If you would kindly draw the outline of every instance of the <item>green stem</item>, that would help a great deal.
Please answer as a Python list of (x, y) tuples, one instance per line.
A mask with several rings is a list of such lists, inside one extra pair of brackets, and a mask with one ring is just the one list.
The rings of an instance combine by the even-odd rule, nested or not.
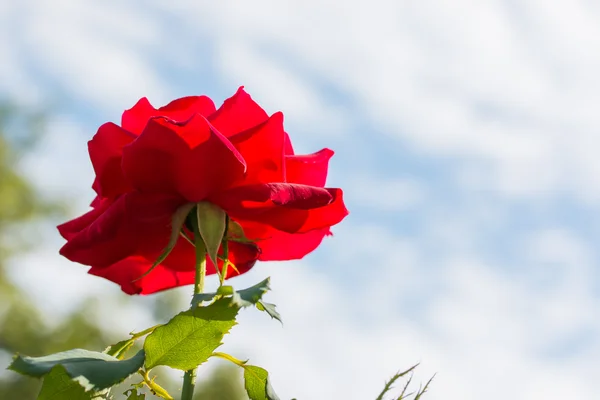
[(195, 386), (196, 374), (196, 369), (185, 371), (183, 382), (182, 393), (181, 400), (193, 400), (193, 394)]
[(173, 400), (173, 397), (162, 387), (158, 384), (153, 379), (149, 377), (149, 372), (141, 368), (138, 372), (143, 378), (145, 384), (149, 387), (153, 394), (164, 399), (169, 400)]
[(199, 238), (195, 240), (196, 258), (196, 269), (194, 291), (194, 295), (202, 293), (204, 289), (204, 284), (206, 273), (206, 253), (205, 246), (199, 233), (195, 233), (195, 237)]
[[(194, 225), (194, 241), (196, 257), (196, 269), (194, 291), (194, 295), (202, 293), (204, 288), (204, 282), (206, 274), (206, 249), (198, 228), (198, 224), (197, 221)], [(181, 400), (192, 400), (195, 386), (196, 376), (196, 368), (186, 371), (184, 375)]]

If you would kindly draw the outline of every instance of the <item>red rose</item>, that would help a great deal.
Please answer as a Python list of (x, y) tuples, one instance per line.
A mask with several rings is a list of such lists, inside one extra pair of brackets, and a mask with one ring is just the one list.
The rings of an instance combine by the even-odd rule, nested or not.
[[(123, 114), (121, 126), (111, 123), (103, 124), (87, 146), (96, 176), (93, 187), (97, 194), (90, 212), (57, 227), (67, 242), (59, 252), (70, 260), (91, 266), (89, 273), (106, 278), (121, 285), (122, 290), (130, 294), (147, 294), (170, 288), (193, 283), (195, 271), (194, 247), (182, 237), (167, 258), (148, 275), (138, 280), (152, 265), (169, 242), (171, 218), (176, 209), (189, 202), (209, 201), (221, 207), (231, 219), (241, 225), (247, 238), (256, 244), (229, 242), (229, 255), (238, 272), (229, 267), (228, 278), (247, 271), (258, 261), (298, 259), (313, 251), (330, 231), (331, 226), (340, 222), (348, 213), (343, 202), (341, 189), (324, 188), (329, 159), (334, 153), (328, 149), (309, 155), (295, 155), (288, 136), (283, 129), (283, 114), (277, 113), (270, 116), (241, 88), (216, 111), (213, 101), (205, 96), (180, 98), (157, 110), (144, 98)], [(207, 274), (215, 274), (215, 267), (208, 260)]]

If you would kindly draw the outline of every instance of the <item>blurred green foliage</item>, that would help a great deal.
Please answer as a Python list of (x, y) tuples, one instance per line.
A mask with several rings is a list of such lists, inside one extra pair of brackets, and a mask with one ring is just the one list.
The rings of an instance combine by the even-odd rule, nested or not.
[[(85, 318), (85, 313), (76, 312), (60, 323), (50, 326), (26, 294), (9, 280), (6, 269), (9, 260), (14, 260), (18, 254), (29, 249), (32, 244), (25, 236), (16, 233), (26, 224), (33, 224), (42, 219), (59, 215), (62, 209), (58, 204), (44, 199), (20, 172), (17, 167), (27, 151), (31, 150), (42, 131), (43, 119), (39, 113), (30, 113), (7, 103), (0, 103), (0, 354), (3, 360), (8, 360), (16, 351), (32, 355), (41, 355), (62, 350), (65, 346), (76, 347), (87, 346), (96, 347), (101, 346), (106, 339), (99, 328)], [(3, 372), (0, 379), (0, 399), (35, 399), (39, 388), (39, 382), (13, 373)]]
[(198, 385), (195, 392), (195, 400), (247, 400), (248, 398), (245, 391), (243, 381), (243, 371), (238, 367), (231, 364), (221, 364), (214, 369), (209, 377), (198, 376)]
[[(0, 363), (0, 400), (21, 400), (36, 399), (41, 382), (35, 379), (26, 377), (4, 370), (13, 355), (17, 352), (32, 356), (39, 356), (74, 348), (83, 348), (100, 351), (112, 343), (123, 338), (114, 338), (102, 329), (89, 311), (98, 305), (92, 300), (83, 300), (79, 309), (58, 323), (50, 324), (23, 290), (11, 282), (7, 273), (7, 262), (18, 264), (18, 256), (30, 250), (34, 243), (29, 241), (26, 235), (15, 234), (23, 227), (34, 225), (50, 218), (57, 220), (64, 216), (64, 205), (44, 198), (27, 178), (18, 170), (19, 163), (28, 152), (33, 151), (38, 140), (44, 134), (45, 122), (43, 113), (29, 111), (6, 102), (0, 102)], [(204, 400), (246, 400), (240, 371), (233, 366), (219, 366), (207, 377), (199, 377), (196, 398)], [(157, 319), (167, 319), (180, 310), (174, 309), (175, 301), (171, 301), (171, 295), (162, 293), (161, 301), (156, 303), (154, 314)], [(161, 381), (177, 399), (181, 382), (168, 381), (163, 375)], [(123, 390), (115, 390), (115, 399), (126, 398), (120, 394), (128, 387), (124, 386)]]

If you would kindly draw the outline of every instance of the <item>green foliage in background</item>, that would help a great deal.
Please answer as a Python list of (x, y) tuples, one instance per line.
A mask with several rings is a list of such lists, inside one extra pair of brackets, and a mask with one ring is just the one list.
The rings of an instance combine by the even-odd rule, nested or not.
[[(8, 360), (17, 352), (33, 355), (41, 355), (56, 352), (68, 347), (100, 347), (107, 339), (93, 322), (88, 320), (82, 311), (86, 304), (81, 304), (82, 310), (71, 315), (63, 321), (50, 327), (47, 321), (27, 295), (10, 281), (7, 272), (7, 262), (15, 262), (18, 255), (32, 247), (35, 238), (29, 238), (21, 232), (24, 225), (37, 223), (42, 219), (60, 215), (61, 211), (59, 205), (43, 198), (26, 178), (18, 170), (19, 163), (24, 155), (31, 150), (39, 136), (43, 133), (43, 118), (37, 113), (30, 113), (3, 102), (0, 106), (0, 356), (2, 360)], [(0, 382), (0, 399), (35, 399), (39, 391), (40, 382), (16, 374), (2, 372)]]

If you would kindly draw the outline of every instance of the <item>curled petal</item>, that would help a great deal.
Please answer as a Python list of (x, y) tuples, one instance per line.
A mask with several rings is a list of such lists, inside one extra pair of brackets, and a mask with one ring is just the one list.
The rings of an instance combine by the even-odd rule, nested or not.
[(268, 116), (264, 110), (244, 91), (243, 87), (240, 87), (236, 93), (231, 98), (227, 99), (219, 109), (212, 115), (208, 117), (210, 123), (214, 126), (227, 137), (231, 136), (237, 133), (247, 130), (266, 121)]
[(259, 215), (276, 208), (280, 207), (284, 207), (303, 210), (320, 207), (329, 204), (333, 198), (327, 189), (304, 185), (281, 183), (268, 183), (266, 184), (260, 184), (241, 186), (230, 189), (219, 193), (211, 198), (211, 201), (223, 208), (229, 215), (236, 219), (245, 219), (253, 215)]
[(267, 184), (263, 185), (253, 185), (235, 188), (220, 193), (211, 200), (222, 208), (234, 219), (261, 223), (288, 233), (303, 233), (313, 230), (332, 226), (340, 222), (348, 213), (343, 201), (343, 194), (341, 189), (320, 188), (305, 185), (287, 184)]
[[(349, 214), (343, 200), (343, 193), (342, 189), (336, 188), (325, 188), (331, 194), (332, 200), (328, 205), (314, 209), (308, 210), (308, 214), (301, 226), (297, 227), (292, 223), (284, 227), (288, 229), (280, 229), (289, 232), (295, 232), (302, 233), (317, 229), (333, 226), (340, 222)], [(277, 218), (280, 217), (275, 212), (272, 218)], [(285, 212), (283, 209), (282, 218), (286, 218)]]
[(188, 96), (173, 101), (167, 105), (157, 109), (152, 106), (146, 97), (141, 99), (130, 109), (123, 113), (121, 126), (125, 129), (137, 135), (141, 134), (149, 120), (156, 117), (166, 117), (172, 120), (180, 122), (186, 121), (191, 118), (194, 114), (199, 114), (206, 117), (214, 113), (216, 109), (211, 99), (206, 96)]
[(126, 177), (136, 189), (145, 192), (157, 192), (177, 194), (192, 202), (203, 201), (210, 193), (229, 186), (234, 182), (243, 178), (246, 168), (246, 164), (243, 158), (231, 143), (210, 125), (204, 117), (197, 114), (189, 120), (180, 124), (161, 118), (151, 120), (137, 140), (124, 148), (122, 166)]

